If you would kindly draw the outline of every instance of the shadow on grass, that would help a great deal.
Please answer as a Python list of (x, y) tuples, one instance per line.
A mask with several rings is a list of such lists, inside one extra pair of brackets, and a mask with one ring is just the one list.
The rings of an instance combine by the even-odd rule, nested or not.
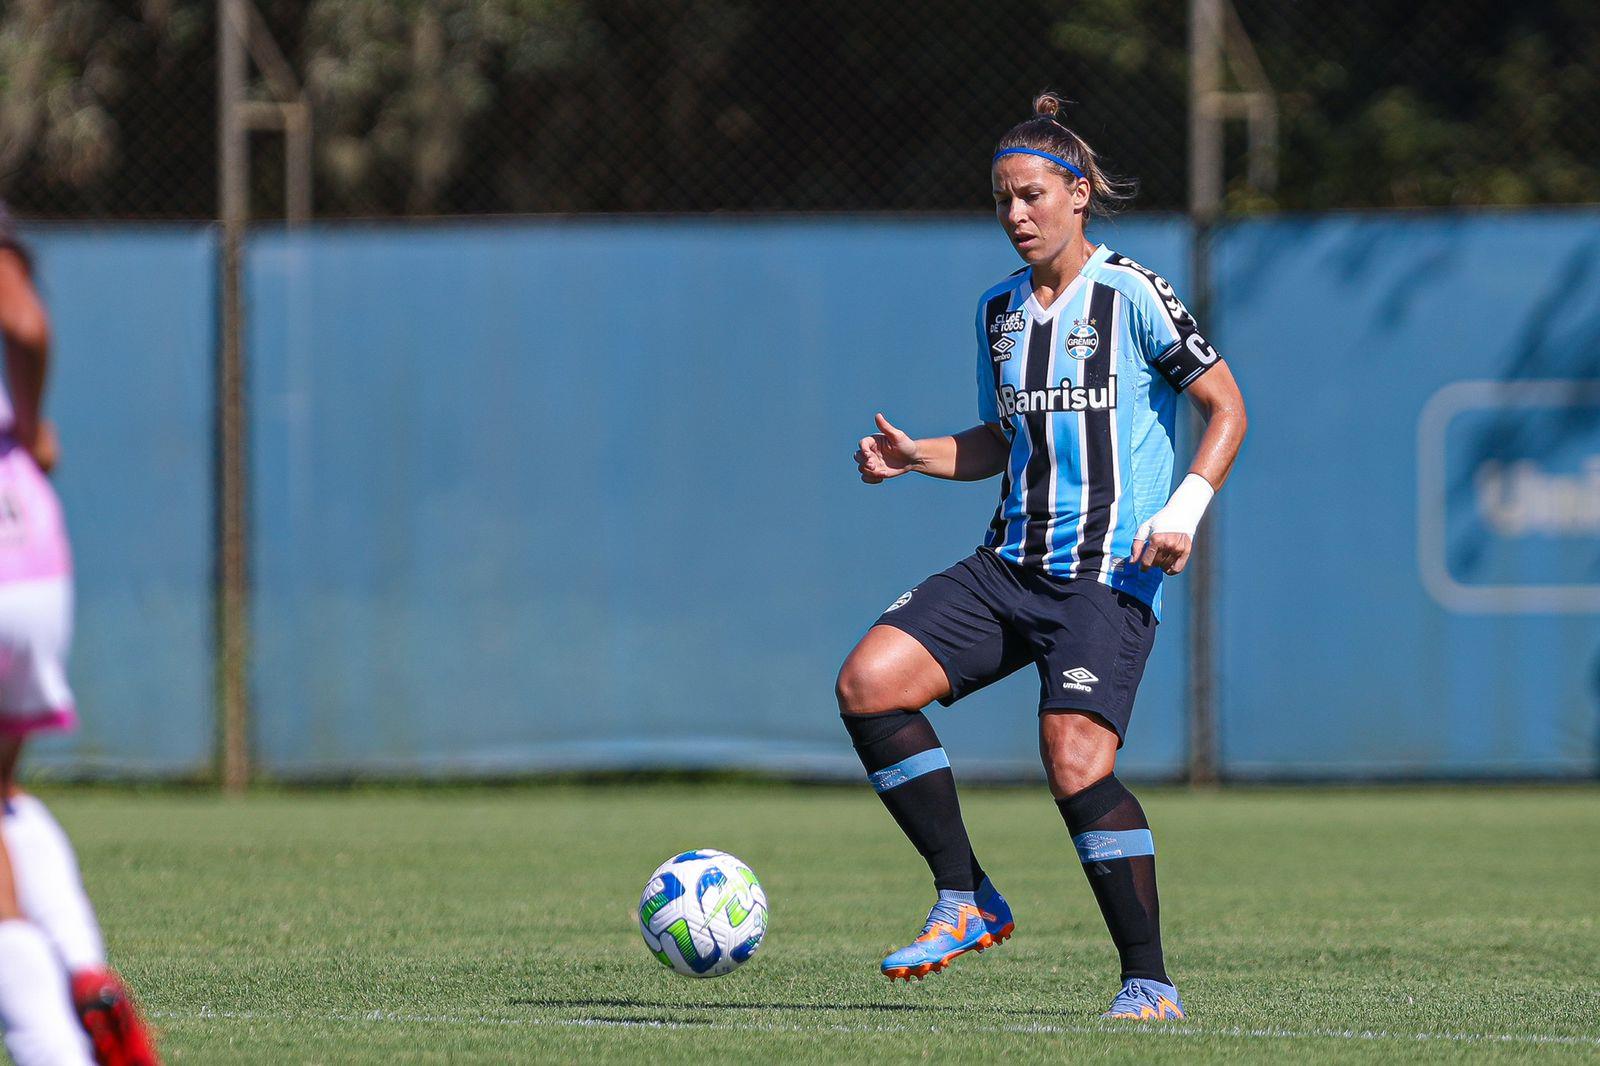
[(509, 1006), (516, 1007), (571, 1008), (623, 1008), (704, 1012), (790, 1010), (826, 1012), (853, 1011), (914, 1012), (941, 1009), (930, 1005), (870, 1003), (852, 1004), (808, 1004), (772, 1002), (752, 1003), (671, 1003), (645, 999), (613, 998), (583, 998), (563, 999), (541, 998), (520, 998), (507, 1001)]
[(615, 1016), (602, 1014), (577, 1019), (584, 1024), (597, 1025), (611, 1025), (627, 1027), (647, 1027), (658, 1026), (667, 1028), (712, 1025), (715, 1021), (714, 1017), (696, 1016), (649, 1015), (635, 1015)]
[[(871, 1012), (904, 1014), (924, 1012), (949, 1014), (950, 1004), (866, 1003), (843, 1004), (766, 1002), (756, 1003), (675, 1003), (643, 998), (529, 998), (508, 999), (508, 1006), (565, 1009), (621, 1008), (639, 1010), (697, 1012), (713, 1016), (742, 1012), (786, 1011), (820, 1012)], [(1059, 1008), (987, 1007), (976, 1012), (1023, 1018), (1059, 1018), (1064, 1015)], [(629, 1021), (651, 1020), (683, 1022), (683, 1017), (641, 1019), (637, 1016), (625, 1019)]]

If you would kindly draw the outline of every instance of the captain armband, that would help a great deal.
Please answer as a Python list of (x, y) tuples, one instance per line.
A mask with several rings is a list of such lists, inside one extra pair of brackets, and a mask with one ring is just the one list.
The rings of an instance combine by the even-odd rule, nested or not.
[(1220, 360), (1220, 356), (1212, 345), (1197, 331), (1191, 328), (1153, 360), (1153, 364), (1173, 389), (1180, 392), (1184, 390)]

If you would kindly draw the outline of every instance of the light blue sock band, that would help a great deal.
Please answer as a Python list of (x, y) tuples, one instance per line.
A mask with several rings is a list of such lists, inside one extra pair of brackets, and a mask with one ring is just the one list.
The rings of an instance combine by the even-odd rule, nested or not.
[(906, 783), (922, 775), (951, 766), (943, 747), (920, 752), (886, 768), (868, 774), (875, 791), (882, 793)]
[(1152, 833), (1148, 828), (1122, 831), (1091, 831), (1072, 837), (1082, 863), (1098, 862), (1144, 856), (1153, 856), (1155, 852)]

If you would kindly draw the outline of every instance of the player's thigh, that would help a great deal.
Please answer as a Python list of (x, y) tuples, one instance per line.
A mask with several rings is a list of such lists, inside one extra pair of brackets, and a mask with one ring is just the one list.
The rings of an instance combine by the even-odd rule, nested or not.
[(840, 677), (840, 709), (845, 713), (881, 713), (898, 709), (918, 709), (936, 700), (945, 706), (1013, 672), (1030, 660), (1026, 642), (999, 618), (997, 595), (983, 582), (982, 558), (972, 557), (924, 581), (887, 609), (848, 660)]
[(0, 838), (0, 921), (9, 921), (23, 918), (8, 853), (4, 840)]
[[(0, 799), (11, 799), (16, 793), (16, 770), (24, 740), (21, 734), (0, 734)], [(3, 837), (0, 837), (0, 921), (14, 920), (23, 917), (15, 885), (14, 877)]]
[(919, 709), (949, 693), (949, 682), (943, 669), (930, 651), (912, 635), (888, 625), (875, 624), (851, 651), (841, 668), (836, 685), (836, 695), (841, 712), (849, 714), (878, 714), (900, 709)]
[[(0, 735), (0, 798), (9, 799), (15, 794), (15, 773), (24, 739), (19, 735)], [(3, 839), (0, 837), (0, 921), (13, 920), (22, 917), (9, 858)]]

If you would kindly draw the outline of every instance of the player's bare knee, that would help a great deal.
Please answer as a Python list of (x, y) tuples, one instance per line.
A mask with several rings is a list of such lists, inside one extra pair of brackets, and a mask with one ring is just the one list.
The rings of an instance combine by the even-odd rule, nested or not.
[(1040, 755), (1046, 774), (1047, 782), (1053, 795), (1060, 799), (1072, 793), (1071, 785), (1082, 775), (1081, 761), (1068, 751), (1060, 749), (1041, 738)]
[(880, 714), (897, 709), (895, 697), (897, 692), (892, 670), (872, 657), (852, 654), (843, 665), (836, 682), (836, 697), (841, 714), (863, 715)]
[(1094, 716), (1082, 713), (1066, 712), (1047, 715), (1041, 722), (1040, 753), (1052, 794), (1059, 798), (1065, 798), (1083, 790), (1114, 771), (1117, 735)]
[(1056, 799), (1063, 799), (1081, 792), (1106, 776), (1110, 771), (1100, 766), (1097, 762), (1070, 756), (1064, 756), (1054, 759), (1046, 758), (1047, 781), (1052, 794)]

